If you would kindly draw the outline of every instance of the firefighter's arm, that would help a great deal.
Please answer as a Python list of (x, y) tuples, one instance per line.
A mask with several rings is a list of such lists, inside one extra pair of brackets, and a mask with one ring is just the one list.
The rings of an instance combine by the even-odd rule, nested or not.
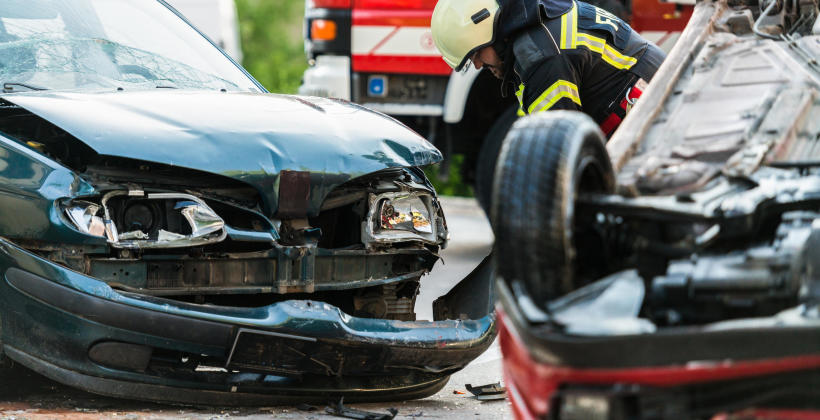
[(558, 109), (581, 110), (581, 103), (577, 75), (563, 54), (550, 57), (543, 61), (533, 70), (526, 83), (526, 88), (524, 92), (523, 105), (525, 111), (529, 114)]

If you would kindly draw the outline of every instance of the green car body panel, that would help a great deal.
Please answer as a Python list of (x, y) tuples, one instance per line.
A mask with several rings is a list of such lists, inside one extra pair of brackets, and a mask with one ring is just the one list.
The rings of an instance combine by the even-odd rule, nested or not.
[(258, 189), (270, 213), (275, 213), (278, 205), (279, 174), (283, 171), (306, 171), (310, 173), (311, 190), (308, 215), (316, 215), (325, 196), (336, 186), (353, 178), (387, 168), (428, 166), (441, 160), (441, 153), (427, 141), (391, 118), (351, 103), (332, 99), (256, 93), (228, 93), (195, 91), (171, 92), (154, 91), (85, 93), (81, 92), (39, 92), (3, 96), (5, 100), (20, 106), (60, 127), (89, 146), (98, 154), (161, 163), (224, 175), (252, 185)]
[[(63, 2), (29, 1), (0, 4), (0, 20), (13, 19), (32, 33), (10, 31), (0, 24), (0, 57), (11, 63), (2, 69), (3, 92), (0, 96), (0, 355), (57, 381), (98, 394), (153, 401), (205, 405), (229, 405), (322, 402), (343, 396), (347, 402), (427, 397), (443, 387), (449, 377), (484, 351), (495, 337), (490, 257), (433, 305), (434, 321), (415, 321), (414, 305), (421, 277), (431, 270), (448, 238), (446, 221), (434, 189), (420, 168), (442, 160), (436, 147), (394, 119), (346, 101), (265, 93), (264, 88), (164, 3), (90, 0)], [(169, 31), (160, 39), (131, 22), (140, 19)], [(192, 47), (194, 55), (167, 53), (170, 43)], [(52, 20), (64, 21), (63, 34), (53, 34)]]
[[(437, 312), (452, 314), (453, 320), (407, 321), (351, 316), (332, 304), (312, 299), (286, 300), (287, 294), (268, 305), (250, 307), (202, 305), (112, 288), (108, 279), (94, 277), (44, 257), (52, 247), (87, 256), (100, 255), (99, 260), (122, 268), (105, 238), (79, 232), (64, 214), (63, 203), (101, 195), (87, 176), (46, 156), (22, 138), (0, 135), (0, 213), (0, 268), (5, 276), (0, 288), (2, 340), (5, 355), (58, 381), (103, 394), (149, 400), (202, 404), (260, 404), (299, 401), (324, 401), (329, 394), (362, 401), (422, 397), (442, 388), (448, 377), (486, 349), (495, 337), (495, 322), (489, 292), (484, 299), (463, 299), (476, 284), (489, 290), (489, 264), (469, 277), (453, 299), (441, 298)], [(276, 217), (281, 171), (309, 172), (310, 190), (304, 207), (308, 217), (318, 215), (328, 193), (354, 179), (392, 168), (411, 168), (438, 162), (441, 154), (425, 140), (388, 117), (345, 102), (279, 95), (156, 91), (125, 93), (40, 92), (3, 96), (7, 106), (52, 124), (89, 148), (87, 160), (114, 157), (213, 174), (245, 183), (258, 192), (264, 217)], [(421, 249), (398, 252), (319, 249), (308, 265), (325, 258), (338, 271), (355, 277), (367, 258), (414, 258), (422, 275), (436, 260)], [(202, 372), (179, 366), (163, 367), (162, 358), (181, 359), (196, 356), (202, 365), (221, 366), (224, 372)], [(265, 255), (274, 260), (287, 260), (289, 250), (302, 247), (274, 246)], [(387, 271), (375, 273), (385, 278), (381, 283), (355, 278), (362, 287), (399, 281)], [(295, 347), (302, 357), (281, 358), (273, 355)], [(348, 287), (320, 283), (315, 290), (334, 290)], [(257, 354), (248, 354), (249, 345), (269, 348)], [(257, 287), (257, 292), (276, 293), (275, 287)], [(474, 312), (474, 319), (463, 319), (466, 312)], [(125, 264), (144, 264), (131, 258)]]

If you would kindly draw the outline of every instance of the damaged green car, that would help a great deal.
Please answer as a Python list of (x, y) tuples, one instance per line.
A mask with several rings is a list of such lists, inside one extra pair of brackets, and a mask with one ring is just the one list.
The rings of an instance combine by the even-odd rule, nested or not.
[(260, 404), (324, 400), (342, 396), (350, 402), (423, 397), (438, 391), (452, 374), (485, 350), (496, 334), (487, 262), (434, 303), (435, 321), (415, 321), (414, 305), (421, 277), (431, 270), (448, 238), (447, 224), (433, 188), (420, 168), (441, 160), (439, 151), (412, 131), (388, 117), (344, 101), (270, 94), (163, 1), (89, 0), (4, 0), (0, 6), (0, 272), (0, 358), (7, 358), (62, 383), (99, 394), (147, 400), (197, 404)]

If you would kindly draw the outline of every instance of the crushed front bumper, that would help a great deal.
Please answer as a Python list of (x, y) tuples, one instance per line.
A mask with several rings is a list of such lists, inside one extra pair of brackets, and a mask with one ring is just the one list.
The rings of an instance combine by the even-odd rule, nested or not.
[[(214, 405), (270, 404), (300, 402), (323, 402), (343, 396), (346, 401), (371, 401), (419, 398), (433, 394), (446, 384), (447, 378), (483, 352), (495, 338), (495, 315), (491, 312), (490, 264), (485, 262), (436, 304), (436, 314), (450, 314), (455, 319), (426, 322), (411, 322), (351, 317), (332, 305), (314, 301), (287, 301), (256, 308), (225, 307), (193, 304), (115, 291), (102, 281), (69, 270), (30, 253), (5, 240), (0, 240), (0, 321), (2, 325), (2, 350), (9, 358), (59, 382), (98, 394), (154, 401)], [(465, 291), (482, 295), (482, 299), (465, 299)], [(486, 298), (480, 288), (487, 287)]]

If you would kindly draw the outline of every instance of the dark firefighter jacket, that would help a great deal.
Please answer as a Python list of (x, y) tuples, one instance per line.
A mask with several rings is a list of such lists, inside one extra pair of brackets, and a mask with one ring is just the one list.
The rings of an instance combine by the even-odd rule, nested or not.
[(499, 25), (499, 34), (514, 57), (514, 73), (520, 84), (516, 94), (521, 105), (519, 115), (557, 109), (582, 110), (600, 124), (613, 113), (624, 114), (620, 104), (639, 77), (649, 82), (665, 56), (664, 52), (640, 36), (619, 18), (604, 10), (583, 2), (572, 0), (502, 0), (502, 15)]

